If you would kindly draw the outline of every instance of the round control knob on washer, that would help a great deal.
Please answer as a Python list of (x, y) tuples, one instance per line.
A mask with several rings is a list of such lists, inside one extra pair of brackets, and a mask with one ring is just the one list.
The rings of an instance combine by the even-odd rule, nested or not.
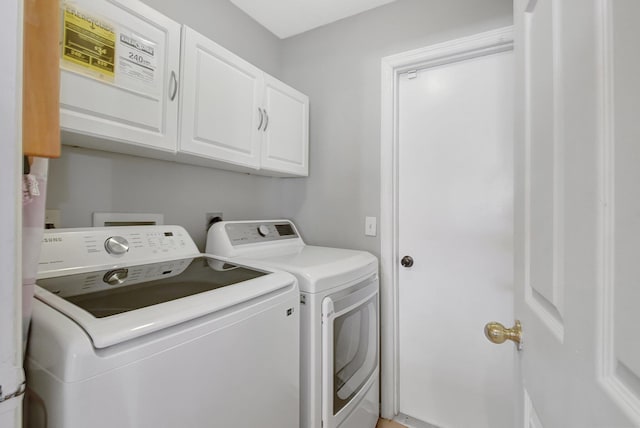
[(269, 230), (268, 226), (263, 224), (258, 227), (258, 232), (261, 236), (265, 237), (269, 234)]
[(111, 271), (107, 272), (103, 277), (103, 281), (111, 285), (119, 285), (123, 283), (128, 276), (128, 269), (118, 269)]
[(129, 245), (128, 241), (124, 237), (118, 236), (114, 236), (107, 239), (104, 244), (105, 250), (110, 254), (117, 255), (121, 255), (126, 253), (129, 249)]

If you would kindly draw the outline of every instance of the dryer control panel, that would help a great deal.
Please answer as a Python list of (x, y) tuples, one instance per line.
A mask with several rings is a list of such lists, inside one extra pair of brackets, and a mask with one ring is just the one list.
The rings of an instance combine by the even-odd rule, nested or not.
[(240, 245), (264, 242), (279, 241), (290, 239), (296, 239), (300, 236), (292, 223), (288, 221), (266, 221), (264, 222), (227, 222), (224, 225), (224, 230), (230, 242), (233, 246)]
[(123, 266), (167, 259), (176, 259), (197, 256), (199, 252), (195, 244), (187, 232), (181, 226), (166, 226), (137, 226), (70, 229), (50, 229), (45, 231), (42, 242), (38, 270), (38, 277), (44, 277), (70, 270), (79, 271), (99, 268), (103, 266)]

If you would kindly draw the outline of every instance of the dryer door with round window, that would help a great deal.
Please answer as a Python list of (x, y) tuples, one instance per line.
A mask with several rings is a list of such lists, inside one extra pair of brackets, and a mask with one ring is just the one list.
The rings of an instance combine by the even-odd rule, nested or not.
[(378, 367), (378, 281), (376, 275), (364, 282), (349, 289), (349, 291), (326, 297), (323, 301), (323, 339), (323, 419), (326, 423), (325, 426), (336, 426), (350, 413), (352, 408), (368, 390)]

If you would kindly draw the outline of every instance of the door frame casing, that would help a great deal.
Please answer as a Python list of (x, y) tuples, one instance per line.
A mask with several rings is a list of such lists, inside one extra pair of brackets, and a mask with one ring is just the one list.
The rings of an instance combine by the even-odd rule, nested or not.
[[(0, 243), (0, 268), (5, 276), (0, 284), (0, 335), (3, 339), (0, 344), (0, 385), (4, 395), (17, 391), (24, 380), (22, 342), (22, 193), (21, 189), (22, 177), (22, 103), (23, 13), (24, 5), (22, 0), (13, 0), (5, 3), (4, 25), (0, 29), (0, 47), (7, 64), (0, 79), (0, 89), (4, 95), (0, 101), (0, 127), (3, 131), (3, 155), (0, 159), (0, 221), (3, 226), (4, 235)], [(0, 425), (15, 428), (22, 427), (22, 402), (24, 395), (19, 396), (0, 402)]]
[(398, 265), (399, 257), (398, 240), (399, 236), (398, 229), (399, 202), (398, 197), (399, 174), (398, 155), (399, 146), (398, 129), (398, 97), (399, 75), (408, 71), (427, 68), (512, 50), (513, 46), (513, 27), (509, 26), (382, 58), (381, 65), (381, 142), (380, 235), (381, 253), (380, 268), (380, 323), (381, 347), (380, 358), (381, 404), (380, 411), (383, 418), (391, 419), (399, 413), (399, 294)]

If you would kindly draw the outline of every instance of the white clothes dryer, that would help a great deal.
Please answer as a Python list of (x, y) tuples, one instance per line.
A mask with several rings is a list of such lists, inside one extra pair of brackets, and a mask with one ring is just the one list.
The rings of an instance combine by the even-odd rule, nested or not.
[(216, 223), (209, 229), (206, 248), (208, 254), (227, 257), (232, 262), (288, 271), (296, 276), (300, 286), (301, 336), (301, 393), (300, 428), (372, 428), (376, 426), (379, 412), (379, 370), (378, 261), (369, 252), (306, 245), (292, 222), (286, 220), (264, 221), (225, 221)]
[(299, 292), (296, 279), (290, 274), (201, 255), (187, 232), (179, 226), (133, 227), (47, 230), (44, 235), (26, 362), (29, 403), (28, 425), (32, 427), (59, 428), (124, 428), (281, 427), (296, 428), (299, 424)]

